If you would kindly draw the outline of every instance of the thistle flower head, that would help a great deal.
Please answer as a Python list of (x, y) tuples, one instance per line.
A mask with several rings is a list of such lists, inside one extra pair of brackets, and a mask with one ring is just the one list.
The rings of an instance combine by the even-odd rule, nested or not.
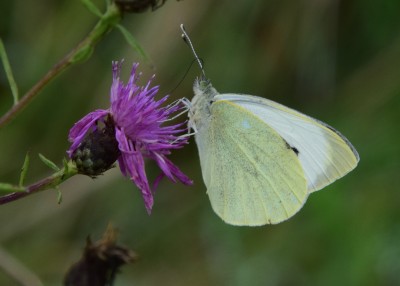
[(141, 190), (147, 211), (150, 213), (153, 205), (153, 194), (146, 175), (144, 159), (148, 158), (154, 160), (162, 171), (154, 182), (153, 189), (157, 187), (159, 181), (165, 176), (174, 182), (178, 180), (184, 184), (192, 184), (191, 180), (172, 163), (167, 157), (173, 149), (180, 149), (187, 143), (188, 137), (181, 134), (188, 130), (184, 127), (186, 122), (170, 125), (164, 125), (176, 113), (185, 107), (178, 102), (162, 107), (163, 103), (169, 98), (166, 96), (159, 100), (155, 100), (155, 96), (159, 90), (159, 86), (150, 87), (154, 75), (145, 86), (138, 86), (137, 84), (140, 74), (137, 74), (138, 63), (133, 64), (131, 75), (126, 86), (120, 79), (121, 63), (113, 62), (113, 82), (111, 88), (111, 107), (106, 110), (96, 110), (86, 115), (71, 128), (69, 135), (69, 140), (72, 144), (67, 152), (71, 159), (76, 162), (79, 172), (91, 176), (96, 176), (111, 168), (115, 161), (118, 160), (119, 167), (123, 175), (130, 178)]

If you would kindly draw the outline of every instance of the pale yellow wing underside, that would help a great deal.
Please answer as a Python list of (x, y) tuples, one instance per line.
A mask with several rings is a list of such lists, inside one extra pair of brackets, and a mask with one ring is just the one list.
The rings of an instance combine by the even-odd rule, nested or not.
[(211, 116), (207, 124), (196, 136), (203, 176), (213, 210), (227, 223), (235, 225), (247, 225), (252, 226), (279, 223), (293, 216), (304, 204), (308, 196), (307, 183), (301, 164), (296, 154), (279, 134), (267, 124), (244, 108), (232, 102), (222, 100), (211, 104)]
[(267, 99), (255, 96), (236, 94), (220, 94), (215, 97), (216, 103), (219, 101), (229, 101), (233, 104), (238, 105), (257, 117), (270, 126), (293, 147), (298, 150), (298, 157), (303, 168), (307, 182), (309, 192), (313, 192), (319, 190), (345, 175), (356, 167), (359, 160), (359, 156), (356, 150), (349, 141), (341, 133), (325, 123), (280, 104)]

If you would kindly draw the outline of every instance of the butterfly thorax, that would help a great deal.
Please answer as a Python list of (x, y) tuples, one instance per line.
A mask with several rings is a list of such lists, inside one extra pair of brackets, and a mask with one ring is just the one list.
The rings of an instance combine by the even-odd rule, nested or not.
[(200, 130), (209, 120), (211, 113), (210, 108), (214, 98), (218, 93), (212, 85), (211, 82), (203, 77), (196, 79), (193, 86), (194, 92), (194, 96), (191, 102), (191, 107), (189, 113), (189, 126), (196, 132)]

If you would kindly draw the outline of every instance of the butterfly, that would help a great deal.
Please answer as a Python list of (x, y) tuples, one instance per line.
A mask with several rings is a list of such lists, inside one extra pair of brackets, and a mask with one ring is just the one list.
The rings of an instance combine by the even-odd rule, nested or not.
[(347, 174), (357, 166), (360, 158), (355, 148), (341, 133), (325, 123), (273, 101), (257, 96), (233, 93), (219, 94), (206, 77), (201, 63), (182, 24), (183, 39), (188, 43), (202, 70), (202, 75), (194, 81), (194, 96), (189, 105), (189, 127), (194, 130), (194, 134), (199, 153), (202, 175), (213, 210), (228, 224), (254, 226), (279, 223), (291, 217), (301, 209), (310, 194), (321, 189)]

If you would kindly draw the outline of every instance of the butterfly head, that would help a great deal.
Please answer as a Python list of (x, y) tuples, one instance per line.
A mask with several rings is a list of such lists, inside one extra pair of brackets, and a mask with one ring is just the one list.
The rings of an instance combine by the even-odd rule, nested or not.
[(214, 87), (212, 85), (210, 80), (201, 75), (201, 76), (195, 79), (193, 86), (195, 97), (198, 96), (202, 97), (206, 100), (210, 101), (210, 104), (215, 95), (219, 94), (218, 93)]

